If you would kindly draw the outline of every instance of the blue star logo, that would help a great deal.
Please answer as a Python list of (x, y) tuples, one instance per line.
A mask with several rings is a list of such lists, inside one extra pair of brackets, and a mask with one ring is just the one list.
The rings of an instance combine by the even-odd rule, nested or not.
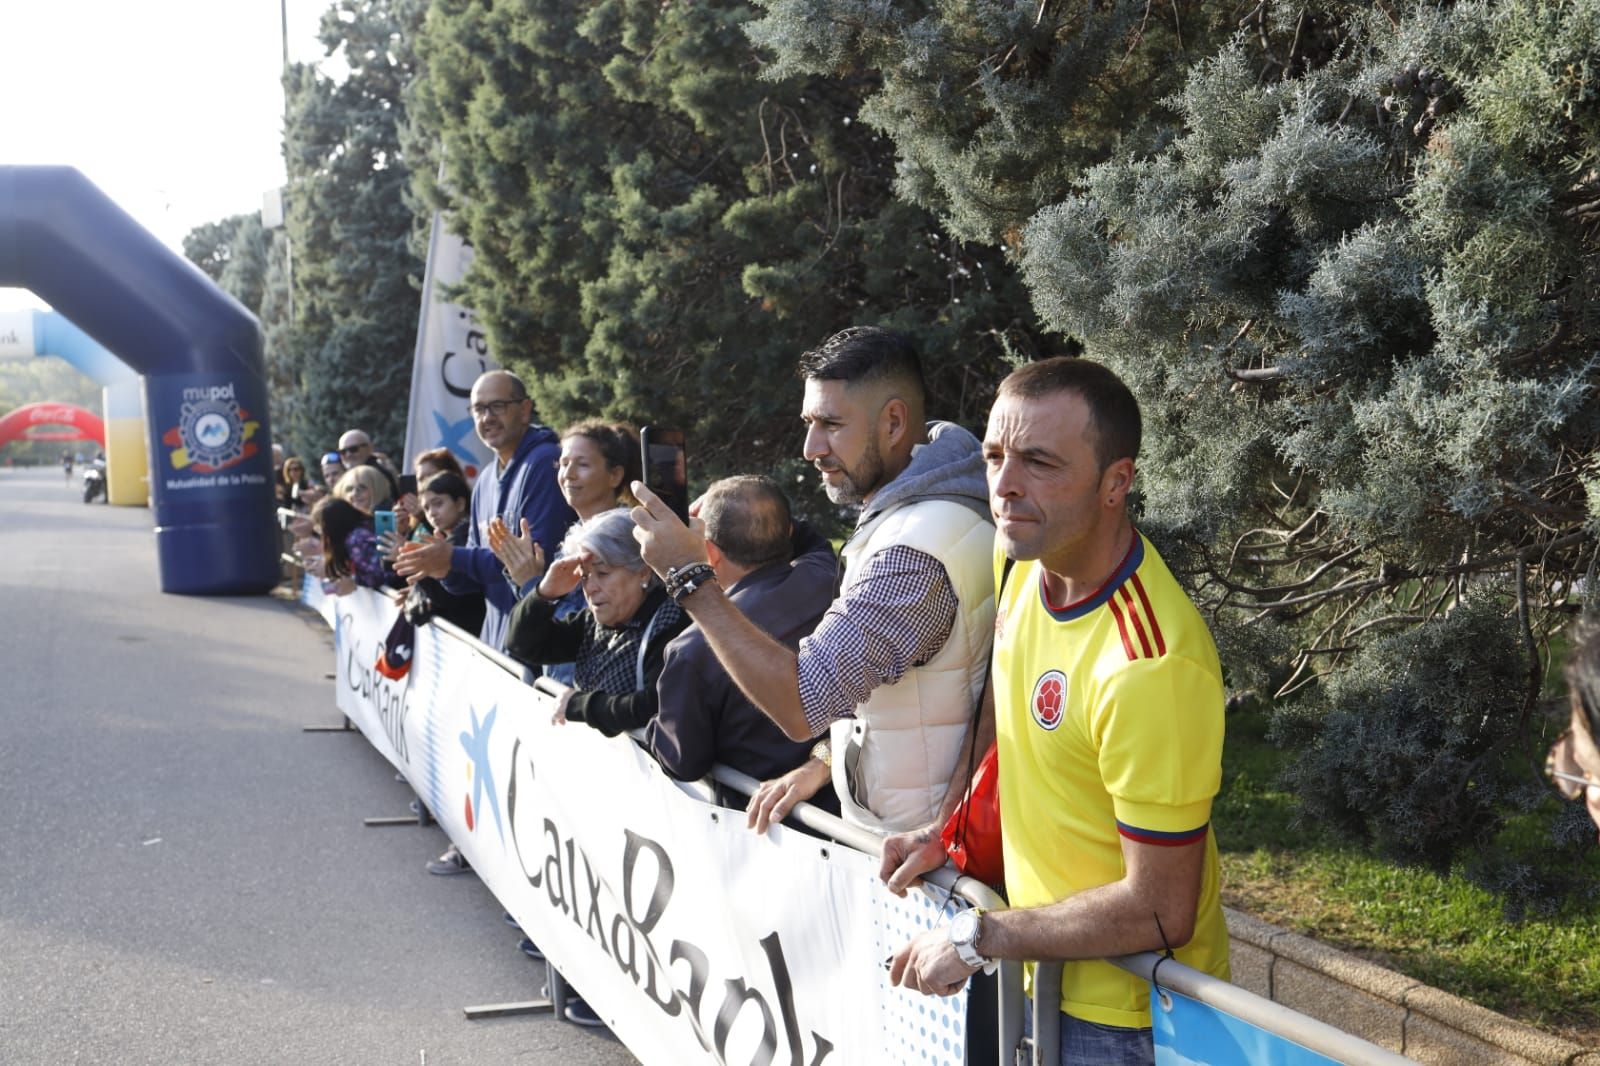
[(475, 708), (470, 711), (472, 726), (471, 733), (464, 731), (459, 734), (461, 743), (472, 764), (473, 776), (471, 803), (473, 811), (481, 811), (485, 795), (494, 817), (498, 835), (502, 843), (504, 838), (497, 793), (494, 785), (488, 748), (489, 738), (497, 713), (497, 704), (488, 711), (480, 725)]
[(446, 448), (459, 457), (475, 465), (477, 460), (465, 442), (468, 434), (474, 430), (474, 424), (471, 416), (457, 422), (450, 422), (437, 411), (432, 414), (441, 437), (436, 446)]

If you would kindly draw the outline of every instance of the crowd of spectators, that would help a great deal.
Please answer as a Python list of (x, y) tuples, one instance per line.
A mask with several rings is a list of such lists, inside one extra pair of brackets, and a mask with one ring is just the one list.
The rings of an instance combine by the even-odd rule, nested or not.
[[(634, 730), (670, 776), (692, 781), (722, 763), (761, 782), (745, 808), (749, 827), (763, 833), (808, 800), (884, 837), (882, 876), (894, 892), (947, 859), (939, 829), (956, 813), (979, 753), (998, 748), (1001, 824), (1007, 828), (1005, 887), (1022, 907), (935, 928), (893, 956), (890, 980), (927, 993), (950, 994), (999, 957), (1072, 959), (1063, 978), (1062, 1041), (1095, 1062), (1151, 1062), (1149, 1007), (1126, 978), (1093, 959), (1162, 946), (1219, 977), (1228, 975), (1209, 811), (1220, 778), (1221, 678), (1209, 632), (1125, 510), (1140, 438), (1137, 404), (1115, 375), (1083, 360), (1052, 360), (1020, 370), (1003, 383), (984, 442), (956, 424), (927, 419), (919, 360), (907, 337), (871, 326), (842, 331), (802, 358), (804, 451), (833, 503), (860, 508), (855, 529), (840, 552), (795, 517), (779, 484), (759, 474), (711, 483), (683, 522), (639, 480), (639, 437), (632, 427), (586, 420), (559, 434), (536, 423), (525, 384), (506, 370), (487, 371), (471, 388), (471, 417), (493, 460), (472, 480), (447, 450), (423, 453), (402, 477), (359, 429), (322, 457), (325, 499), (299, 460), (285, 460), (278, 496), (302, 535), (299, 546), (330, 592), (383, 586), (427, 602), (416, 618), (446, 618), (522, 664), (565, 685), (553, 718), (613, 735)], [(433, 874), (469, 873), (467, 860), (454, 848), (427, 865)], [(575, 995), (567, 1019), (592, 1026), (601, 1020)]]
[[(759, 833), (813, 801), (886, 838), (883, 877), (900, 891), (916, 875), (945, 860), (934, 836), (964, 793), (974, 756), (1006, 731), (990, 691), (990, 644), (995, 640), (995, 516), (1017, 511), (995, 499), (995, 462), (962, 426), (927, 419), (921, 365), (905, 336), (869, 327), (843, 331), (801, 359), (805, 455), (841, 506), (859, 506), (858, 523), (841, 553), (790, 513), (789, 501), (773, 479), (749, 474), (712, 483), (693, 506), (687, 526), (638, 481), (638, 436), (631, 427), (586, 421), (557, 434), (536, 423), (523, 381), (503, 369), (485, 373), (469, 397), (478, 436), (495, 457), (471, 484), (443, 451), (418, 456), (415, 473), (403, 480), (357, 430), (322, 458), (332, 495), (314, 504), (301, 546), (331, 592), (381, 586), (429, 599), (433, 614), (467, 627), (478, 617), (477, 638), (526, 665), (526, 681), (545, 673), (565, 683), (554, 722), (584, 723), (609, 735), (643, 729), (643, 743), (672, 777), (703, 777), (716, 762), (761, 782), (746, 805), (747, 823)], [(958, 972), (919, 941), (897, 956), (893, 978), (921, 991), (955, 991), (972, 970)], [(1129, 904), (1166, 918), (1176, 949), (1215, 896), (1153, 895), (1143, 879)], [(1122, 998), (1111, 1009), (1089, 1006), (1094, 1019), (1130, 1023), (1136, 1049), (1149, 1047), (1149, 1019), (1126, 1009)], [(1215, 869), (1204, 819), (1177, 842), (1185, 861)], [(1126, 483), (1109, 491), (1107, 536), (1139, 542), (1122, 512)], [(1183, 795), (1182, 821), (1209, 806), (1205, 770), (1194, 776), (1196, 795)], [(954, 968), (995, 947), (978, 933), (965, 933)], [(281, 478), (286, 507), (307, 497), (302, 468)], [(459, 849), (426, 864), (434, 874), (470, 872)], [(1210, 729), (1212, 694), (1198, 686), (1191, 718)], [(567, 1020), (598, 1025), (598, 1017), (578, 997), (568, 999)], [(1133, 575), (1120, 555), (1108, 563), (1101, 586)], [(1144, 929), (1096, 955), (1143, 948)], [(1101, 830), (1111, 835), (1099, 847), (1118, 848), (1117, 819)], [(1156, 805), (1131, 808), (1162, 829)], [(538, 946), (524, 937), (522, 951), (541, 958)], [(1131, 476), (1131, 453), (1114, 470)], [(1166, 588), (1154, 567), (1145, 583)], [(378, 535), (375, 514), (395, 529)]]

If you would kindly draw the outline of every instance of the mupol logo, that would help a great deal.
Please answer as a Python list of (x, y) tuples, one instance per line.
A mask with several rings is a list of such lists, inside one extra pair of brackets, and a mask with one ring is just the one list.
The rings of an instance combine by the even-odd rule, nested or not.
[(188, 470), (202, 474), (214, 473), (235, 465), (257, 454), (259, 446), (251, 440), (260, 426), (236, 400), (234, 383), (220, 385), (185, 387), (181, 393), (182, 402), (178, 425), (163, 433), (162, 442), (173, 449), (169, 454), (173, 470)]

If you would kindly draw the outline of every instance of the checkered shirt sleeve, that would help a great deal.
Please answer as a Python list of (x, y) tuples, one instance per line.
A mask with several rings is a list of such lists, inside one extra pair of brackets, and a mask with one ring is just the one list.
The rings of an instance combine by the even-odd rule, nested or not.
[(853, 717), (856, 709), (878, 687), (899, 681), (909, 669), (927, 663), (943, 646), (953, 628), (959, 603), (943, 564), (933, 556), (912, 548), (895, 546), (871, 556), (859, 576), (830, 607), (813, 633), (800, 642), (798, 654), (798, 687), (802, 708), (813, 736), (822, 735), (834, 719)]

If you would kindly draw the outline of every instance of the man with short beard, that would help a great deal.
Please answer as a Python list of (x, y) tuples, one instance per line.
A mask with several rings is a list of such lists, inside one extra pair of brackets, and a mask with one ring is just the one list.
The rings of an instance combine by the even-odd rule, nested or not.
[[(793, 652), (746, 618), (710, 575), (703, 532), (685, 527), (647, 488), (635, 487), (643, 505), (634, 512), (645, 559), (677, 589), (689, 614), (739, 688), (794, 740), (832, 734), (806, 765), (761, 786), (749, 805), (748, 821), (759, 832), (818, 791), (831, 774), (845, 819), (877, 831), (896, 831), (927, 823), (940, 810), (984, 684), (993, 626), (992, 527), (978, 440), (954, 423), (924, 422), (924, 387), (919, 360), (908, 338), (880, 327), (856, 327), (835, 335), (799, 362), (805, 389), (801, 418), (808, 426), (803, 455), (818, 468), (831, 501), (862, 506), (854, 534), (844, 547), (844, 587), (813, 632)], [(674, 575), (701, 574), (684, 589)]]

